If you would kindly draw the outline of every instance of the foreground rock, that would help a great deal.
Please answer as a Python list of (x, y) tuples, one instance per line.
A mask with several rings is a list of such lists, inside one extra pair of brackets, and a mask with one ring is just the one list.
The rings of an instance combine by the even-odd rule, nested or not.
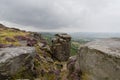
[(80, 69), (76, 69), (75, 65), (76, 61), (77, 60), (76, 55), (75, 56), (71, 56), (68, 61), (67, 65), (68, 73), (68, 77), (67, 75), (68, 80), (80, 80), (81, 76), (81, 72)]
[(69, 59), (70, 55), (70, 48), (71, 42), (70, 44), (71, 38), (68, 34), (63, 33), (65, 34), (56, 34), (54, 39), (53, 37), (52, 44), (52, 53), (53, 57), (60, 61), (67, 61)]
[(102, 39), (104, 40), (99, 40), (88, 43), (80, 48), (79, 53), (77, 57), (76, 68), (81, 70), (82, 72), (82, 80), (120, 80), (120, 75), (119, 77), (120, 73), (120, 39)]
[(34, 59), (36, 53), (35, 48), (31, 47), (16, 47), (14, 48), (0, 48), (0, 79), (3, 80), (7, 80), (5, 79), (10, 80), (11, 80), (19, 78), (22, 79), (24, 78), (29, 79), (33, 79), (36, 73), (34, 71), (34, 63), (33, 59)]
[[(69, 58), (70, 50), (70, 41), (71, 39), (69, 35), (65, 34), (58, 34), (57, 33), (56, 38), (58, 41), (57, 43), (53, 44), (52, 48), (48, 45), (47, 41), (44, 39), (43, 38), (40, 33), (32, 32), (28, 32), (14, 28), (10, 28), (3, 26), (5, 25), (0, 24), (0, 80), (67, 80), (67, 74), (68, 72), (66, 68), (66, 62), (62, 62), (61, 60), (66, 60)], [(59, 43), (60, 45), (60, 46), (58, 45)], [(50, 50), (52, 49), (53, 51)]]

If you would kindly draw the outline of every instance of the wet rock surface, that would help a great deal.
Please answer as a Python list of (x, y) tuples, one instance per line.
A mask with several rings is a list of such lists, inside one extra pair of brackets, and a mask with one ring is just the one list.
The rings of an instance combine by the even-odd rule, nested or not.
[(70, 40), (71, 42), (71, 37), (67, 34), (63, 34), (65, 33), (61, 34), (56, 34), (54, 39), (53, 37), (52, 44), (52, 53), (53, 57), (60, 61), (67, 61), (70, 56), (70, 50), (71, 44)]
[(79, 68), (82, 72), (82, 80), (120, 80), (120, 75), (119, 77), (120, 71), (120, 39), (116, 39), (118, 38), (114, 39), (107, 39), (99, 40), (87, 43), (86, 45), (82, 46), (81, 47), (79, 50), (79, 55), (78, 53), (76, 64), (75, 63), (76, 68)]

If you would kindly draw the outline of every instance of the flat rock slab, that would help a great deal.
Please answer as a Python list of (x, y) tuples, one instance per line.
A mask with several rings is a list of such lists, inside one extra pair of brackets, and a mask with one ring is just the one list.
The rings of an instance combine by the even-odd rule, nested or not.
[(35, 50), (35, 48), (33, 47), (13, 47), (15, 48), (11, 47), (13, 48), (0, 48), (0, 63), (3, 62), (4, 62), (8, 59), (13, 58), (22, 54), (31, 54), (29, 55), (34, 56)]
[(120, 39), (118, 38), (114, 38), (112, 39), (104, 39), (91, 42), (85, 45), (86, 46), (90, 48), (91, 49), (95, 49), (105, 53), (109, 55), (115, 56), (116, 57), (120, 57)]
[(88, 43), (83, 46), (79, 49), (79, 54), (77, 55), (76, 68), (80, 69), (82, 72), (82, 79), (80, 80), (120, 80), (120, 39), (116, 39), (118, 38), (114, 39), (104, 39), (91, 42)]

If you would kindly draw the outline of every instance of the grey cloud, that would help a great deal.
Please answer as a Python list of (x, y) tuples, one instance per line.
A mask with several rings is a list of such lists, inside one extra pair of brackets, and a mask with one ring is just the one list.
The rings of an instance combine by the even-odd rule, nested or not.
[[(63, 27), (68, 26), (72, 23), (74, 22), (74, 16), (69, 14), (72, 14), (68, 12), (66, 14), (64, 11), (64, 7), (63, 7), (56, 2), (56, 5), (54, 0), (53, 1), (45, 0), (44, 1), (42, 0), (36, 1), (38, 0), (26, 0), (24, 3), (24, 0), (16, 1), (18, 0), (3, 0), (5, 1), (1, 1), (0, 4), (2, 4), (2, 8), (1, 6), (0, 10), (2, 10), (2, 12), (0, 16), (1, 16), (1, 18), (15, 23), (29, 26), (34, 26), (42, 28), (50, 28), (48, 29)], [(63, 9), (63, 10), (61, 9), (62, 7)]]
[[(119, 25), (120, 15), (115, 13), (120, 13), (119, 9), (120, 7), (118, 3), (120, 3), (120, 1), (118, 0), (114, 1), (116, 0), (1, 0), (0, 3), (0, 20), (4, 20), (10, 22), (26, 26), (31, 26), (43, 29), (57, 29), (66, 27), (67, 28), (75, 28), (75, 27), (79, 29), (82, 28), (88, 29), (93, 28), (97, 29), (97, 27), (104, 27), (108, 26), (112, 28), (114, 23), (114, 25), (117, 29), (120, 24)], [(112, 11), (113, 9), (115, 12), (114, 14)], [(117, 8), (116, 6), (117, 3)]]

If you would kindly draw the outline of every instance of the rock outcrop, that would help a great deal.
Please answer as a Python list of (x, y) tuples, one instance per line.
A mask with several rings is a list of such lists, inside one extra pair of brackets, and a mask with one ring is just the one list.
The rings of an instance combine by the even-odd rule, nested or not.
[(99, 40), (87, 43), (87, 44), (83, 46), (79, 49), (79, 53), (77, 57), (76, 66), (75, 64), (76, 68), (76, 69), (80, 69), (82, 73), (82, 75), (81, 80), (120, 80), (120, 39), (115, 38), (117, 39), (107, 39)]
[(54, 39), (53, 37), (52, 44), (52, 53), (53, 57), (60, 61), (67, 61), (69, 59), (70, 55), (71, 39), (70, 35), (63, 33), (65, 34), (56, 34)]
[[(29, 32), (21, 30), (14, 28), (10, 28), (3, 26), (5, 25), (0, 24), (0, 80), (25, 80), (23, 79), (28, 80), (67, 80), (67, 75), (68, 73), (66, 65), (68, 59), (70, 55), (70, 42), (71, 38), (69, 35), (65, 34), (56, 34), (55, 40), (53, 40), (52, 49), (45, 39), (43, 39), (40, 33), (33, 32)], [(66, 62), (63, 62), (64, 61)]]
[(23, 78), (29, 79), (33, 79), (36, 73), (34, 71), (34, 66), (35, 68), (34, 63), (34, 58), (36, 54), (35, 48), (33, 47), (16, 47), (12, 48), (0, 48), (0, 79), (3, 80), (7, 80), (5, 79), (9, 80), (13, 80), (18, 78), (22, 79)]

